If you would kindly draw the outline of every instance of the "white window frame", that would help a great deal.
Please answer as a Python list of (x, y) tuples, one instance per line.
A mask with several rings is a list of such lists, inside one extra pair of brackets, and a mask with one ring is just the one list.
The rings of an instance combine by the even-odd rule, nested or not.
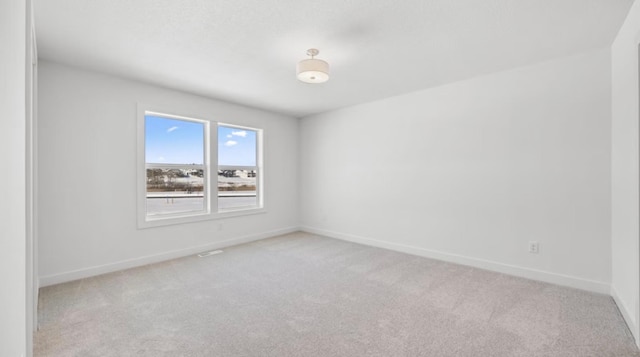
[[(264, 188), (263, 149), (263, 129), (252, 127), (218, 122), (205, 115), (193, 114), (182, 114), (191, 112), (187, 110), (179, 110), (138, 103), (137, 110), (137, 207), (137, 225), (139, 229), (239, 216), (262, 213), (266, 212), (264, 205)], [(250, 166), (251, 170), (256, 170), (256, 184), (257, 206), (237, 207), (222, 210), (218, 210), (218, 187), (217, 183), (218, 157), (218, 125), (248, 130), (256, 132), (256, 168)], [(165, 164), (146, 164), (145, 123), (145, 117), (148, 113), (166, 118), (190, 121), (204, 124), (204, 165)], [(204, 209), (200, 211), (183, 212), (155, 215), (148, 215), (146, 210), (147, 196), (147, 190), (146, 181), (147, 177), (146, 168), (174, 168), (203, 169), (204, 175), (203, 189), (204, 203)], [(248, 169), (243, 166), (223, 166), (240, 169)]]

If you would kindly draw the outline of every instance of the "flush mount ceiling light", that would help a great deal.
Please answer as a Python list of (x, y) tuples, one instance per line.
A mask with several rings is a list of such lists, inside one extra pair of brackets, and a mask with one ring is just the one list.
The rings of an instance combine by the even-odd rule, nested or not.
[(310, 59), (302, 60), (297, 65), (297, 78), (301, 81), (308, 83), (321, 83), (326, 82), (329, 78), (329, 65), (326, 61), (313, 58), (320, 53), (317, 49), (309, 49), (306, 54), (312, 58)]

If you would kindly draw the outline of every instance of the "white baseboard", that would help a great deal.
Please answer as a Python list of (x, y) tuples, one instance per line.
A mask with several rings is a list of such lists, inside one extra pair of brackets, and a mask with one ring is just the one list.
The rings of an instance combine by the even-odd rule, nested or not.
[(640, 349), (640, 336), (638, 335), (639, 327), (637, 324), (636, 319), (633, 318), (627, 306), (620, 298), (615, 288), (612, 285), (611, 289), (610, 294), (614, 300), (630, 331), (637, 345)]
[(281, 229), (249, 235), (234, 238), (193, 247), (152, 255), (96, 266), (40, 277), (39, 281), (40, 287), (44, 287), (57, 284), (90, 277), (117, 271), (136, 267), (182, 257), (191, 255), (209, 250), (213, 250), (276, 236), (299, 231), (299, 227), (289, 227)]
[(603, 294), (610, 294), (610, 284), (605, 282), (589, 280), (576, 277), (532, 269), (491, 261), (443, 252), (407, 245), (394, 243), (348, 234), (305, 226), (301, 226), (301, 230), (307, 232), (352, 242), (396, 251), (419, 256), (465, 265), (506, 274), (549, 283), (580, 289)]
[(40, 282), (40, 278), (36, 276), (34, 278), (34, 293), (33, 291), (34, 296), (33, 307), (34, 311), (33, 316), (33, 332), (35, 332), (39, 329), (38, 318), (38, 314), (39, 294), (39, 290), (42, 286)]
[(511, 275), (555, 284), (605, 294), (613, 294), (609, 283), (590, 280), (496, 262), (417, 247), (389, 242), (311, 227), (305, 226), (301, 227), (292, 227), (250, 235), (238, 237), (226, 240), (188, 248), (132, 259), (56, 274), (39, 277), (40, 288), (61, 283), (159, 262), (186, 256), (209, 250), (213, 250), (294, 232), (300, 230), (329, 237), (366, 245), (397, 251), (405, 253), (485, 269)]

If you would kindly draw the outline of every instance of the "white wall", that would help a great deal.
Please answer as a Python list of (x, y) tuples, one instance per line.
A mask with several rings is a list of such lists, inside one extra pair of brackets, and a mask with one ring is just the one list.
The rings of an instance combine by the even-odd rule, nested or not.
[[(294, 229), (297, 225), (297, 119), (266, 112), (48, 62), (39, 61), (39, 116), (38, 120), (39, 180), (39, 267), (42, 285), (73, 279), (119, 269), (276, 234)], [(217, 220), (137, 230), (136, 211), (136, 102), (193, 109), (193, 113), (205, 113), (222, 122), (263, 128), (265, 137), (265, 206), (268, 213)]]
[[(610, 202), (611, 107), (610, 102), (610, 51), (604, 49), (523, 68), (498, 73), (305, 118), (301, 122), (301, 221), (306, 230), (337, 237), (601, 292), (608, 292), (611, 277)], [(536, 255), (527, 252), (529, 240), (540, 242), (540, 253)]]
[(640, 4), (637, 0), (633, 5), (612, 47), (612, 223), (612, 294), (636, 338), (636, 342), (640, 345), (640, 283), (639, 238), (640, 234), (639, 225), (640, 212), (639, 187), (640, 182), (639, 167), (639, 116), (638, 102), (640, 97), (639, 88), (639, 60), (638, 55), (640, 40)]
[(28, 331), (30, 325), (27, 321), (29, 308), (26, 303), (27, 286), (26, 281), (27, 248), (26, 243), (26, 173), (26, 123), (27, 113), (26, 109), (27, 71), (27, 29), (30, 23), (27, 19), (28, 1), (2, 1), (0, 5), (0, 77), (0, 108), (2, 108), (2, 120), (0, 120), (0, 166), (6, 169), (6, 173), (0, 176), (0, 186), (3, 191), (0, 205), (0, 356), (14, 357), (27, 355)]

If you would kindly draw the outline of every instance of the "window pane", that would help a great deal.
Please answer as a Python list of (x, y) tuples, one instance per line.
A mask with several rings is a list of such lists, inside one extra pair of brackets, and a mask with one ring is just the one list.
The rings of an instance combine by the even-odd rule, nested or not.
[(147, 214), (153, 215), (194, 211), (201, 211), (205, 209), (203, 196), (204, 172), (202, 169), (173, 169), (149, 168), (146, 170), (147, 178), (147, 197), (146, 201), (147, 205)]
[(258, 202), (256, 192), (256, 180), (257, 172), (254, 170), (218, 170), (218, 209), (225, 209), (257, 206)]
[(219, 125), (218, 128), (218, 165), (231, 166), (256, 166), (257, 148), (257, 135), (256, 131)]
[(145, 159), (146, 163), (197, 164), (204, 164), (204, 145), (205, 125), (201, 123), (152, 115), (145, 115)]

